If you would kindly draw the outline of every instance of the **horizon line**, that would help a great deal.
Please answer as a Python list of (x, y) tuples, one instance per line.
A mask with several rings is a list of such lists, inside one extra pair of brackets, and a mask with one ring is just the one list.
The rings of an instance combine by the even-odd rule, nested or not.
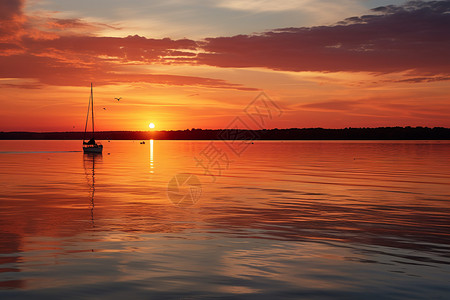
[[(238, 128), (225, 128), (221, 129), (195, 128), (180, 129), (166, 130), (104, 130), (96, 131), (96, 133), (107, 132), (168, 132), (191, 131), (197, 130), (206, 131), (215, 131), (236, 130), (259, 131), (284, 130), (308, 130), (312, 129), (331, 130), (338, 130), (361, 129), (383, 129), (392, 128), (415, 129), (450, 129), (450, 127), (436, 126), (432, 127), (424, 126), (379, 126), (377, 127), (353, 127), (335, 128), (313, 127), (307, 127), (299, 128), (301, 127), (278, 128), (273, 128), (269, 129), (265, 128), (258, 129)], [(0, 133), (84, 133), (84, 131), (21, 131), (18, 130), (14, 131), (0, 131)]]

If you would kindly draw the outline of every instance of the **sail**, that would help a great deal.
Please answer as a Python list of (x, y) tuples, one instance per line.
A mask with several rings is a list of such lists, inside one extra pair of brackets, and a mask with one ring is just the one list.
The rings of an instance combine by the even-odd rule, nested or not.
[(84, 142), (83, 140), (83, 145), (95, 145), (96, 143), (94, 138), (91, 138), (88, 142)]
[[(94, 114), (93, 93), (92, 82), (91, 84), (91, 96), (90, 94), (88, 109), (86, 119), (85, 129), (83, 139), (83, 149), (84, 153), (101, 153), (103, 148), (103, 145), (99, 144), (96, 143), (94, 136), (95, 132), (94, 127)], [(86, 142), (85, 140), (87, 132), (88, 123), (89, 119), (89, 115), (91, 112), (92, 130), (91, 137), (89, 141)]]
[[(88, 108), (87, 112), (86, 121), (83, 138), (83, 144), (86, 145), (94, 145), (95, 143), (94, 137), (95, 133), (94, 124), (94, 118), (93, 95), (93, 91), (92, 82), (91, 84), (91, 92), (89, 100)], [(92, 129), (91, 136), (92, 136), (90, 140), (88, 142), (84, 142), (84, 141), (86, 137), (90, 113), (91, 113)]]

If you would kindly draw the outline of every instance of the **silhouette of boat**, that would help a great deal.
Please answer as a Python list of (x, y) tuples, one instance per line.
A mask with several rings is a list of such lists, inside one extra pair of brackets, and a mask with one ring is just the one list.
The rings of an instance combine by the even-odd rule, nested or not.
[[(102, 153), (103, 147), (104, 146), (100, 144), (95, 141), (94, 119), (94, 115), (93, 106), (94, 108), (93, 99), (93, 91), (92, 82), (91, 85), (91, 93), (90, 95), (88, 108), (86, 120), (85, 129), (83, 139), (83, 152), (86, 153)], [(89, 118), (89, 115), (91, 111), (92, 129), (92, 134), (90, 139), (86, 142), (86, 137)]]

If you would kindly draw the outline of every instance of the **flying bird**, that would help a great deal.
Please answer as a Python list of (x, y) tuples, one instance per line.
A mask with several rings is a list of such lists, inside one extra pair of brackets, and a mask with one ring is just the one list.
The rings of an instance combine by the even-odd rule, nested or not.
[(105, 109), (107, 108), (103, 107), (104, 110), (107, 110)]
[(119, 101), (123, 98), (121, 97), (117, 98), (113, 98), (118, 101)]

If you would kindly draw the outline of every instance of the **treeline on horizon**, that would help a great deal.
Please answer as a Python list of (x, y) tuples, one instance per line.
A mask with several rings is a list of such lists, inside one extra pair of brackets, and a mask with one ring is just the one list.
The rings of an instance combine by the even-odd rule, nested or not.
[[(405, 127), (352, 128), (338, 129), (311, 128), (268, 129), (256, 130), (232, 129), (215, 130), (211, 129), (191, 129), (171, 131), (103, 131), (95, 133), (95, 139), (100, 140), (147, 140), (151, 139), (162, 140), (217, 140), (221, 139), (226, 140), (450, 140), (450, 128), (436, 127), (432, 128), (426, 127), (410, 127)], [(84, 136), (84, 132), (0, 132), (0, 140), (82, 140)], [(86, 139), (90, 139), (90, 135), (86, 134)]]

